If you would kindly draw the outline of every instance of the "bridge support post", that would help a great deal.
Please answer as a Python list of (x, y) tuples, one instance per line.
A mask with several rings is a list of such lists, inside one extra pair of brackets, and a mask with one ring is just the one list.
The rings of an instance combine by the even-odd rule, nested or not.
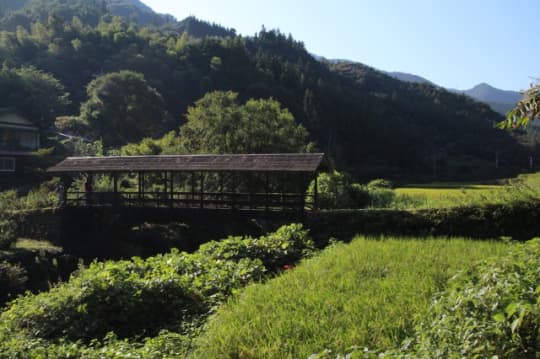
[(318, 174), (316, 174), (316, 176), (314, 180), (314, 196), (313, 200), (314, 202), (313, 204), (314, 208), (312, 209), (317, 210), (318, 208)]
[(202, 209), (204, 206), (204, 174), (205, 173), (201, 172), (200, 181), (200, 208)]
[(174, 172), (170, 172), (170, 199), (169, 206), (172, 207), (173, 207), (174, 199)]
[(268, 218), (269, 206), (269, 176), (268, 172), (265, 172), (265, 212), (266, 218)]
[(117, 208), (119, 204), (118, 189), (118, 172), (117, 174), (116, 172), (112, 174), (113, 180), (113, 207)]

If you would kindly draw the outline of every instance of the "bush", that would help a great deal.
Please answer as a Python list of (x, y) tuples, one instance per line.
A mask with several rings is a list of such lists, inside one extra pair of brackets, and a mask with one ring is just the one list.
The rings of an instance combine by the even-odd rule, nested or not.
[(404, 350), (411, 357), (427, 357), (438, 358), (461, 357), (535, 358), (540, 356), (540, 239), (535, 239), (516, 248), (503, 258), (499, 258), (484, 262), (469, 270), (459, 274), (451, 280), (449, 288), (433, 302), (429, 315), (417, 329), (417, 333), (412, 350)]
[[(391, 350), (377, 356), (376, 353), (357, 349), (347, 353), (348, 357), (367, 357), (366, 353), (370, 353), (372, 358), (503, 358), (514, 359), (529, 358), (534, 359), (540, 356), (540, 239), (535, 239), (524, 244), (516, 245), (507, 255), (484, 261), (466, 271), (460, 272), (450, 280), (446, 290), (435, 298), (425, 316), (416, 319), (421, 322), (416, 328), (415, 338), (404, 341), (402, 348)], [(324, 352), (312, 357), (321, 359), (336, 357)]]
[(15, 229), (16, 225), (11, 219), (5, 218), (7, 217), (0, 212), (0, 250), (4, 250), (10, 248), (11, 244), (15, 242), (17, 238), (15, 233)]
[(13, 301), (0, 316), (0, 357), (20, 357), (22, 352), (21, 341), (32, 344), (32, 349), (22, 357), (85, 357), (90, 358), (143, 357), (158, 358), (167, 353), (178, 357), (188, 346), (174, 348), (167, 338), (174, 337), (174, 343), (189, 343), (188, 336), (193, 333), (210, 312), (233, 292), (253, 281), (262, 280), (266, 272), (282, 264), (297, 260), (313, 249), (313, 244), (300, 224), (281, 227), (277, 232), (256, 239), (252, 238), (231, 237), (224, 241), (209, 243), (193, 254), (181, 253), (177, 250), (143, 260), (138, 257), (128, 261), (93, 263), (86, 269), (82, 268), (71, 277), (69, 281), (37, 295), (28, 294)]
[(376, 179), (371, 181), (367, 184), (368, 189), (369, 188), (381, 188), (392, 189), (393, 187), (392, 181), (391, 183), (390, 181), (383, 179)]
[(201, 299), (199, 293), (191, 288), (187, 279), (171, 271), (164, 265), (152, 268), (139, 258), (132, 261), (94, 263), (74, 277), (67, 283), (35, 296), (29, 294), (14, 301), (9, 309), (1, 315), (1, 321), (10, 329), (22, 329), (32, 337), (47, 339), (65, 338), (71, 340), (89, 340), (93, 338), (102, 338), (111, 330), (121, 337), (127, 337), (137, 335), (155, 335), (160, 329), (173, 328), (186, 316), (197, 312), (200, 308)]
[(331, 237), (335, 237), (345, 240), (351, 238), (358, 233), (368, 234), (419, 235), (461, 236), (491, 239), (503, 236), (511, 237), (515, 240), (528, 240), (536, 236), (540, 236), (540, 200), (502, 204), (456, 207), (445, 209), (397, 210), (386, 209), (382, 210), (355, 210), (325, 211), (309, 214), (307, 226), (311, 232), (316, 235), (316, 240), (320, 241)]
[(0, 305), (4, 304), (4, 303), (13, 298), (17, 295), (21, 293), (25, 290), (25, 285), (27, 281), (27, 274), (25, 270), (21, 266), (17, 265), (10, 264), (9, 262), (3, 261), (0, 264)]
[(308, 231), (303, 229), (301, 224), (293, 224), (279, 228), (275, 233), (273, 233), (254, 239), (250, 237), (230, 237), (224, 240), (217, 242), (212, 242), (202, 245), (197, 253), (201, 256), (211, 258), (214, 260), (237, 260), (244, 258), (260, 259), (267, 269), (273, 269), (280, 268), (286, 264), (291, 264), (296, 262), (302, 258), (309, 256), (314, 249), (313, 241), (308, 237)]
[(369, 187), (368, 185), (367, 189), (368, 195), (370, 199), (371, 203), (370, 202), (371, 207), (378, 208), (387, 208), (391, 207), (395, 200), (396, 196), (395, 192), (393, 190), (383, 187)]
[[(362, 186), (357, 184), (353, 184), (351, 177), (347, 174), (336, 171), (330, 173), (322, 173), (317, 176), (318, 204), (319, 208), (324, 209), (351, 208), (363, 208), (369, 205), (370, 199), (366, 189)], [(308, 194), (313, 197), (314, 193), (315, 180), (313, 181), (308, 188)]]

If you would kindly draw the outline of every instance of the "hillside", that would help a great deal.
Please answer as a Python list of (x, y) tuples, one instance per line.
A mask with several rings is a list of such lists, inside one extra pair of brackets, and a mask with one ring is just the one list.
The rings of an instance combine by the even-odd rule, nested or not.
[[(504, 115), (516, 105), (522, 98), (522, 94), (518, 92), (498, 89), (486, 83), (481, 83), (468, 90), (447, 89), (447, 90), (455, 93), (464, 94), (476, 100), (484, 103), (490, 106), (492, 110), (503, 115)], [(387, 72), (388, 75), (402, 81), (414, 83), (437, 85), (426, 79), (420, 76), (412, 74), (400, 72)]]
[(407, 82), (416, 83), (422, 83), (434, 85), (432, 82), (420, 76), (412, 74), (400, 72), (387, 72), (388, 75), (399, 80)]
[(514, 107), (522, 98), (522, 94), (518, 92), (501, 90), (493, 87), (490, 84), (482, 83), (477, 85), (471, 89), (462, 91), (458, 90), (452, 90), (456, 92), (465, 94), (477, 100), (488, 104), (497, 112), (504, 114)]
[[(136, 17), (125, 14), (126, 23), (101, 13), (120, 5), (120, 1), (112, 0), (104, 9), (97, 1), (75, 2), (32, 0), (25, 6), (30, 12), (13, 25), (27, 25), (28, 19), (39, 19), (45, 23), (24, 33), (6, 32), (0, 39), (0, 56), (13, 66), (33, 66), (51, 74), (61, 82), (70, 94), (71, 105), (57, 115), (78, 115), (81, 103), (86, 99), (86, 86), (98, 75), (123, 70), (129, 70), (142, 73), (149, 84), (163, 96), (165, 107), (170, 116), (164, 131), (176, 129), (185, 122), (186, 109), (210, 90), (232, 90), (240, 93), (240, 99), (273, 97), (291, 111), (297, 121), (305, 126), (317, 148), (329, 154), (338, 166), (362, 178), (386, 177), (397, 178), (432, 179), (435, 162), (438, 177), (447, 179), (501, 176), (517, 171), (522, 167), (529, 152), (512, 135), (492, 128), (502, 118), (487, 107), (468, 98), (429, 85), (404, 83), (361, 64), (341, 63), (333, 64), (316, 60), (301, 43), (276, 31), (263, 30), (254, 37), (234, 37), (234, 31), (192, 18), (168, 24), (160, 29), (136, 27)], [(496, 172), (493, 165), (494, 152), (500, 150), (505, 168)], [(139, 7), (131, 1), (129, 7), (136, 14), (147, 12), (147, 7)], [(76, 14), (86, 26), (73, 25), (69, 16)], [(16, 11), (5, 16), (11, 21), (19, 19)], [(0, 101), (0, 106), (13, 107), (18, 105)]]

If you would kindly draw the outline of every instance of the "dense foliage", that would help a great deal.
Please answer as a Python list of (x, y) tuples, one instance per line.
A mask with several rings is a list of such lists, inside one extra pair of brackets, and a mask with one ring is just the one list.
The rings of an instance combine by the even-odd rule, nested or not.
[(112, 73), (98, 77), (89, 84), (87, 88), (88, 99), (81, 105), (80, 118), (82, 122), (87, 124), (94, 136), (102, 139), (106, 146), (116, 146), (139, 140), (144, 137), (161, 135), (164, 131), (167, 114), (164, 108), (164, 102), (162, 96), (153, 88), (148, 85), (142, 74), (126, 71)]
[(318, 174), (317, 181), (312, 181), (309, 186), (307, 192), (310, 199), (314, 198), (315, 192), (315, 185), (317, 185), (318, 208), (323, 209), (339, 209), (362, 208), (370, 207), (373, 208), (393, 208), (397, 205), (395, 192), (391, 189), (388, 181), (380, 179), (373, 180), (366, 184), (354, 183), (351, 176), (345, 173), (335, 171), (331, 172)]
[(237, 102), (238, 94), (231, 92), (214, 92), (206, 94), (202, 99), (197, 101), (194, 107), (189, 107), (186, 115), (188, 122), (182, 127), (181, 132), (185, 147), (191, 153), (288, 153), (305, 152), (307, 132), (303, 126), (297, 125), (291, 113), (287, 109), (282, 109), (280, 103), (272, 99), (250, 100), (241, 105)]
[(28, 278), (27, 277), (25, 269), (19, 265), (15, 265), (10, 263), (6, 261), (0, 261), (0, 305), (2, 305), (9, 300), (14, 298), (18, 295), (24, 292), (26, 282)]
[(439, 358), (468, 357), (537, 358), (540, 353), (540, 240), (536, 239), (511, 250), (507, 256), (487, 261), (459, 274), (451, 280), (449, 287), (433, 302), (427, 316), (421, 319), (414, 342), (406, 345), (414, 347), (410, 352), (410, 358), (424, 357)]
[(235, 237), (219, 242), (209, 243), (193, 254), (181, 253), (177, 251), (143, 260), (138, 257), (128, 261), (93, 263), (87, 268), (82, 268), (68, 281), (38, 295), (28, 294), (15, 300), (0, 316), (0, 357), (24, 357), (33, 358), (47, 352), (49, 356), (60, 358), (72, 356), (103, 357), (104, 353), (111, 353), (110, 357), (126, 357), (149, 349), (148, 345), (158, 346), (155, 355), (171, 355), (189, 349), (189, 341), (186, 336), (192, 335), (199, 324), (213, 308), (233, 292), (251, 282), (263, 279), (266, 273), (273, 272), (283, 263), (292, 263), (313, 250), (313, 244), (300, 224), (283, 227), (276, 232), (256, 239)]
[(63, 114), (69, 104), (68, 95), (65, 91), (64, 87), (56, 78), (49, 74), (32, 67), (11, 68), (7, 66), (3, 66), (0, 70), (0, 108), (4, 107), (8, 108), (16, 106), (17, 110), (23, 114), (34, 120), (36, 124), (43, 128), (47, 128), (53, 124), (56, 116)]
[[(459, 273), (450, 279), (446, 289), (435, 297), (428, 309), (416, 315), (417, 325), (414, 338), (405, 340), (401, 348), (381, 353), (381, 348), (364, 349), (358, 347), (347, 353), (347, 357), (384, 358), (504, 358), (512, 359), (537, 358), (540, 353), (540, 239), (534, 239), (527, 243), (512, 247), (509, 253), (483, 261)], [(314, 359), (330, 359), (343, 357), (328, 350), (310, 357)]]
[(11, 210), (10, 204), (16, 199), (16, 192), (0, 192), (0, 251), (9, 248), (12, 243), (16, 240), (15, 229), (16, 224), (12, 219), (8, 210)]

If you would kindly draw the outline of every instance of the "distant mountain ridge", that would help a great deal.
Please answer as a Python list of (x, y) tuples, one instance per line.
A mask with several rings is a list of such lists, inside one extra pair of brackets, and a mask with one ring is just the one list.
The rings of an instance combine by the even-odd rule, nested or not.
[(451, 89), (451, 91), (458, 93), (462, 93), (487, 104), (493, 109), (501, 114), (505, 114), (514, 107), (522, 98), (522, 94), (518, 92), (498, 89), (486, 83), (482, 83), (477, 85), (471, 89), (463, 91)]
[[(474, 99), (487, 104), (495, 111), (504, 115), (516, 105), (522, 98), (522, 94), (518, 92), (498, 89), (486, 83), (481, 83), (468, 90), (446, 89), (449, 91), (466, 95)], [(417, 75), (399, 72), (385, 72), (390, 76), (402, 81), (416, 83), (425, 83), (438, 86), (432, 82), (422, 77)]]

